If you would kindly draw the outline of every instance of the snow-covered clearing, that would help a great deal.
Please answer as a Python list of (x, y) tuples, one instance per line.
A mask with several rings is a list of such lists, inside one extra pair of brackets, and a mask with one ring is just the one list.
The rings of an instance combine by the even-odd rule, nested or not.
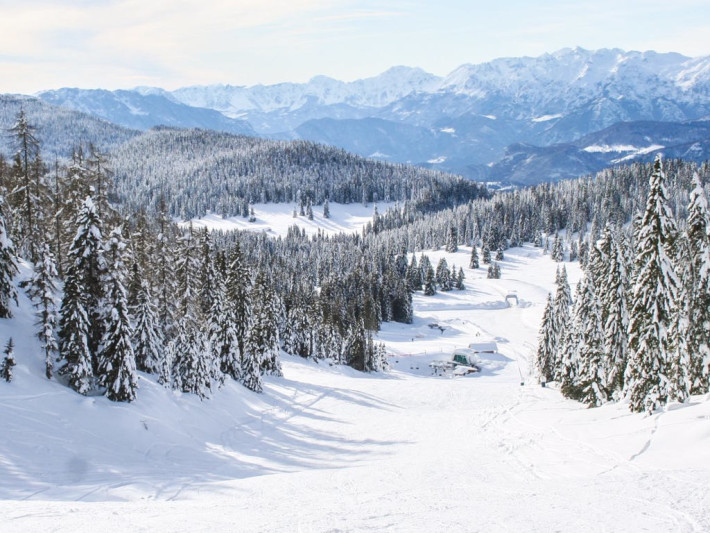
[(190, 221), (194, 228), (204, 228), (226, 231), (243, 230), (259, 232), (265, 232), (271, 236), (285, 236), (289, 227), (295, 225), (304, 230), (309, 236), (321, 231), (327, 235), (360, 231), (372, 218), (375, 206), (380, 214), (396, 204), (388, 202), (364, 204), (346, 204), (330, 203), (330, 218), (323, 217), (323, 205), (313, 206), (313, 220), (309, 220), (306, 216), (293, 216), (294, 209), (299, 210), (299, 206), (294, 203), (280, 203), (256, 204), (252, 206), (256, 220), (252, 222), (243, 217), (232, 217), (224, 218), (217, 214), (209, 214), (204, 217)]
[[(588, 409), (537, 383), (528, 373), (546, 296), (553, 287), (555, 263), (531, 246), (507, 251), (500, 280), (485, 280), (485, 269), (467, 270), (470, 250), (427, 253), (434, 266), (443, 255), (450, 265), (464, 266), (467, 290), (416, 297), (414, 325), (386, 324), (379, 335), (392, 353), (392, 372), (377, 376), (284, 356), (284, 379), (267, 378), (263, 395), (254, 394), (237, 385), (229, 384), (207, 401), (162, 389), (151, 377), (142, 375), (138, 399), (134, 404), (114, 404), (102, 397), (84, 397), (43, 378), (43, 363), (32, 337), (26, 299), (14, 320), (0, 323), (0, 338), (16, 337), (16, 381), (0, 384), (0, 531), (289, 531), (710, 531), (710, 402), (701, 396), (649, 417), (630, 413), (624, 404)], [(500, 353), (481, 355), (482, 373), (452, 379), (431, 376), (427, 363), (473, 341), (496, 340)], [(516, 293), (520, 305), (508, 308), (504, 297)], [(567, 263), (572, 282), (579, 278), (578, 266)]]

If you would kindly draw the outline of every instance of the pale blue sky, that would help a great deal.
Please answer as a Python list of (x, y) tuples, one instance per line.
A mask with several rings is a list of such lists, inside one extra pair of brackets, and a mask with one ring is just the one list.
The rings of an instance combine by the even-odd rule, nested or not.
[(396, 65), (416, 66), (442, 76), (464, 63), (481, 63), (498, 57), (536, 55), (578, 45), (590, 49), (616, 47), (631, 50), (675, 51), (691, 56), (710, 55), (710, 8), (707, 0), (550, 0), (528, 1), (398, 0), (383, 2), (356, 0), (0, 0), (0, 92), (32, 92), (65, 86), (112, 89), (148, 85), (173, 89), (184, 85), (218, 83), (248, 85), (286, 81), (303, 82), (320, 73), (347, 81), (372, 76)]

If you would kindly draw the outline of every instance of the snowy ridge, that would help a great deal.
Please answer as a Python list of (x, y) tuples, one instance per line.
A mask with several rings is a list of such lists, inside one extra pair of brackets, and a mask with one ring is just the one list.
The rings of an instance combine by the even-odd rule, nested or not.
[(600, 94), (600, 90), (608, 89), (610, 98), (621, 97), (629, 88), (634, 96), (644, 95), (682, 100), (694, 89), (705, 88), (710, 81), (710, 57), (690, 58), (675, 53), (629, 52), (618, 49), (587, 50), (575, 47), (536, 57), (503, 58), (480, 64), (462, 65), (442, 79), (417, 68), (394, 67), (378, 76), (352, 82), (344, 82), (318, 75), (305, 84), (285, 83), (247, 87), (222, 85), (184, 87), (171, 93), (178, 100), (191, 106), (212, 108), (235, 118), (248, 111), (272, 112), (277, 110), (294, 111), (312, 102), (325, 106), (344, 104), (357, 107), (374, 108), (384, 107), (413, 94), (455, 94), (478, 100), (490, 97), (522, 95), (526, 103), (535, 103), (531, 118), (548, 116), (554, 118), (561, 113), (551, 108), (563, 109)]
[(261, 85), (246, 87), (225, 85), (197, 86), (182, 88), (172, 92), (174, 97), (186, 104), (198, 107), (206, 107), (215, 109), (229, 116), (236, 117), (246, 111), (256, 110), (264, 112), (270, 112), (281, 109), (292, 111), (304, 106), (314, 98), (321, 105), (345, 104), (361, 107), (383, 107), (414, 92), (430, 92), (438, 88), (439, 78), (420, 69), (400, 66), (394, 67), (375, 77), (349, 82), (343, 82), (324, 76), (316, 76), (307, 83), (283, 83), (266, 86)]

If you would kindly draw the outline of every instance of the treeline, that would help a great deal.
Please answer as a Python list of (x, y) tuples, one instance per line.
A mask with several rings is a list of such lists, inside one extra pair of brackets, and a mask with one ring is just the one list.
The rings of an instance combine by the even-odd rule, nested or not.
[[(551, 247), (558, 232), (561, 246), (576, 257), (587, 247), (590, 240), (598, 240), (606, 224), (622, 225), (628, 222), (643, 208), (648, 191), (648, 177), (653, 171), (653, 163), (635, 163), (630, 165), (607, 169), (592, 176), (550, 184), (545, 184), (497, 194), (490, 199), (478, 199), (434, 213), (422, 213), (406, 205), (378, 216), (365, 230), (366, 236), (386, 234), (386, 238), (409, 251), (435, 249), (445, 246), (452, 227), (456, 229), (458, 244), (469, 245), (475, 241), (493, 252), (527, 242)], [(707, 162), (701, 165), (680, 160), (666, 160), (664, 166), (667, 176), (665, 185), (670, 209), (678, 220), (685, 219), (693, 176), (696, 172), (705, 183), (710, 176), (710, 166)]]
[(710, 221), (706, 194), (699, 175), (695, 173), (686, 210), (687, 218), (679, 225), (669, 200), (666, 172), (657, 158), (650, 176), (645, 209), (639, 212), (630, 226), (607, 221), (600, 238), (590, 240), (588, 253), (582, 258), (584, 269), (573, 301), (564, 268), (558, 272), (556, 295), (548, 299), (542, 322), (536, 362), (542, 380), (559, 382), (565, 395), (595, 407), (611, 400), (628, 399), (630, 410), (652, 412), (670, 401), (684, 401), (690, 395), (710, 392)]

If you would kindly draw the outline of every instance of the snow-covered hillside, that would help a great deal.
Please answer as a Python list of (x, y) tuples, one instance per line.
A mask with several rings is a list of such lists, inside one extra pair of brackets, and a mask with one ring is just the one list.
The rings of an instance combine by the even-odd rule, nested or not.
[[(528, 245), (506, 251), (500, 280), (486, 279), (485, 268), (467, 269), (471, 248), (461, 247), (457, 253), (427, 252), (434, 265), (442, 257), (466, 273), (466, 290), (414, 297), (414, 324), (385, 324), (378, 337), (388, 348), (392, 370), (384, 374), (363, 374), (350, 369), (283, 356), (284, 378), (267, 378), (261, 396), (231, 382), (207, 400), (161, 388), (150, 375), (141, 375), (139, 397), (133, 404), (115, 404), (102, 397), (83, 397), (43, 376), (43, 359), (31, 333), (33, 320), (24, 295), (14, 319), (0, 321), (0, 340), (15, 338), (17, 363), (14, 381), (0, 385), (0, 531), (368, 531), (707, 531), (710, 527), (710, 401), (702, 396), (650, 416), (629, 413), (626, 404), (588, 409), (537, 383), (530, 366), (546, 296), (553, 288), (556, 264), (538, 248)], [(463, 378), (432, 377), (427, 363), (448, 356), (454, 348), (485, 340), (497, 342), (498, 353), (480, 354), (481, 372)], [(581, 275), (575, 264), (566, 263), (573, 285)], [(508, 307), (505, 297), (514, 294), (519, 304)], [(265, 223), (275, 231), (282, 223), (269, 221)]]

